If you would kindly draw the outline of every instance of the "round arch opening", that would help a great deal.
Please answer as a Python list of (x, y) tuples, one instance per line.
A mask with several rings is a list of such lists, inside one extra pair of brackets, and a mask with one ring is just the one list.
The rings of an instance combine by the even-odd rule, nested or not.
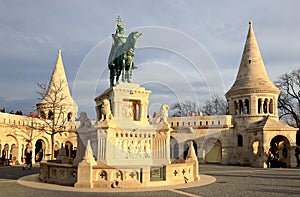
[(178, 142), (175, 138), (171, 136), (170, 139), (170, 159), (173, 160), (179, 159), (179, 146)]
[(282, 168), (291, 167), (291, 147), (288, 138), (282, 135), (278, 135), (274, 137), (273, 137), (271, 141), (270, 142), (270, 147), (269, 151), (273, 154), (274, 158), (271, 162), (271, 167), (277, 168), (282, 167)]
[(45, 147), (45, 142), (41, 139), (40, 139), (36, 141), (35, 146), (35, 162), (40, 162), (42, 161), (44, 157)]
[(204, 148), (204, 161), (207, 163), (221, 163), (222, 155), (222, 145), (219, 139), (211, 138), (206, 141)]

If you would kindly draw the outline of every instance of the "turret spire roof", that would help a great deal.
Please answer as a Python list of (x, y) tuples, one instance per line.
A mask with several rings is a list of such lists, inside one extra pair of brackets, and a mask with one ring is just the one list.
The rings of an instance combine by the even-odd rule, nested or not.
[[(60, 85), (61, 87), (60, 95), (64, 95), (62, 96), (66, 98), (63, 101), (63, 103), (73, 104), (74, 102), (71, 96), (65, 71), (63, 63), (61, 53), (63, 52), (60, 50), (58, 50), (58, 54), (54, 69), (51, 77), (50, 82), (48, 87), (47, 92), (45, 97), (50, 96), (51, 92), (53, 92), (53, 90), (57, 90)], [(43, 98), (41, 102), (45, 102), (45, 98)]]
[(263, 61), (256, 39), (252, 26), (252, 20), (249, 23), (249, 28), (247, 37), (239, 69), (236, 80), (230, 90), (226, 93), (226, 97), (227, 96), (240, 92), (238, 91), (243, 91), (244, 93), (257, 92), (265, 92), (279, 94), (279, 90), (270, 80), (267, 74)]

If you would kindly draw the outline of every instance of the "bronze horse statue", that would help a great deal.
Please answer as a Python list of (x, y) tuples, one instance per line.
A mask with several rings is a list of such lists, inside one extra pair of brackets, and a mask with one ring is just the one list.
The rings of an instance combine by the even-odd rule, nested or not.
[(121, 74), (123, 71), (123, 74), (122, 81), (126, 82), (124, 81), (130, 82), (131, 74), (134, 63), (133, 64), (134, 56), (134, 50), (139, 39), (142, 33), (135, 31), (131, 32), (127, 38), (125, 43), (120, 45), (113, 45), (111, 49), (108, 62), (108, 66), (110, 70), (110, 86), (114, 86), (114, 80), (117, 84), (118, 82)]

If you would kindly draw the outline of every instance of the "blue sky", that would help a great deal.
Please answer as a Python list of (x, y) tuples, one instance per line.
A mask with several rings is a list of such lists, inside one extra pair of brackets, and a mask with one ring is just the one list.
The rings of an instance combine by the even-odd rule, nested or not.
[(0, 63), (1, 69), (0, 106), (4, 106), (9, 110), (21, 110), (26, 113), (30, 112), (38, 101), (36, 82), (47, 82), (54, 67), (58, 49), (61, 49), (66, 72), (71, 90), (74, 94), (75, 101), (80, 105), (80, 111), (87, 111), (90, 116), (94, 116), (93, 97), (99, 94), (108, 87), (108, 72), (106, 66), (107, 58), (111, 43), (111, 35), (115, 30), (115, 19), (119, 14), (126, 25), (126, 35), (132, 31), (137, 30), (143, 34), (136, 50), (135, 62), (138, 68), (133, 74), (133, 82), (139, 83), (152, 91), (150, 106), (150, 113), (156, 110), (163, 103), (171, 104), (177, 101), (188, 99), (195, 100), (201, 104), (213, 94), (223, 95), (230, 88), (234, 81), (240, 61), (247, 33), (249, 20), (253, 20), (253, 26), (269, 77), (273, 81), (280, 75), (300, 67), (300, 15), (298, 14), (300, 5), (299, 1), (282, 1), (278, 0), (256, 1), (156, 1), (101, 1), (92, 0), (84, 1), (75, 0), (71, 1), (57, 0), (45, 1), (10, 1), (0, 0)]

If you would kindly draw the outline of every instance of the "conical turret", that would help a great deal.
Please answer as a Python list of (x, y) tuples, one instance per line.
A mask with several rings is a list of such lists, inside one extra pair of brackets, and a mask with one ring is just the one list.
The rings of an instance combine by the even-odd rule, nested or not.
[(235, 81), (233, 85), (230, 90), (226, 93), (226, 97), (238, 93), (242, 92), (246, 93), (259, 92), (266, 92), (266, 90), (271, 93), (279, 94), (279, 90), (270, 80), (267, 74), (261, 54), (258, 46), (254, 32), (252, 27), (252, 23), (250, 20), (249, 24), (249, 28), (247, 37), (242, 57), (238, 73)]
[(263, 115), (266, 114), (270, 114), (277, 115), (277, 101), (280, 91), (270, 80), (267, 74), (263, 60), (258, 46), (254, 32), (252, 27), (252, 23), (250, 20), (249, 24), (249, 28), (244, 49), (241, 61), (235, 82), (230, 89), (226, 94), (227, 99), (229, 104), (229, 111), (231, 115), (239, 115), (250, 114), (255, 115), (259, 114)]
[[(64, 96), (66, 98), (62, 100), (65, 103), (70, 103), (74, 102), (71, 96), (69, 88), (68, 83), (66, 76), (64, 67), (61, 55), (61, 50), (58, 50), (58, 54), (54, 69), (51, 77), (49, 85), (47, 90), (46, 97), (52, 96), (53, 92), (50, 90), (54, 90), (57, 89), (61, 87), (61, 89), (60, 94)], [(45, 102), (45, 99), (47, 98), (43, 98), (41, 102)]]
[(53, 107), (54, 101), (55, 103), (54, 98), (58, 98), (56, 104), (63, 105), (65, 109), (69, 112), (65, 115), (74, 120), (77, 115), (78, 107), (71, 96), (65, 71), (63, 63), (61, 54), (61, 50), (58, 50), (58, 54), (54, 69), (45, 95), (37, 105), (37, 109), (41, 117), (48, 117), (49, 115), (49, 111), (51, 111), (51, 107)]

